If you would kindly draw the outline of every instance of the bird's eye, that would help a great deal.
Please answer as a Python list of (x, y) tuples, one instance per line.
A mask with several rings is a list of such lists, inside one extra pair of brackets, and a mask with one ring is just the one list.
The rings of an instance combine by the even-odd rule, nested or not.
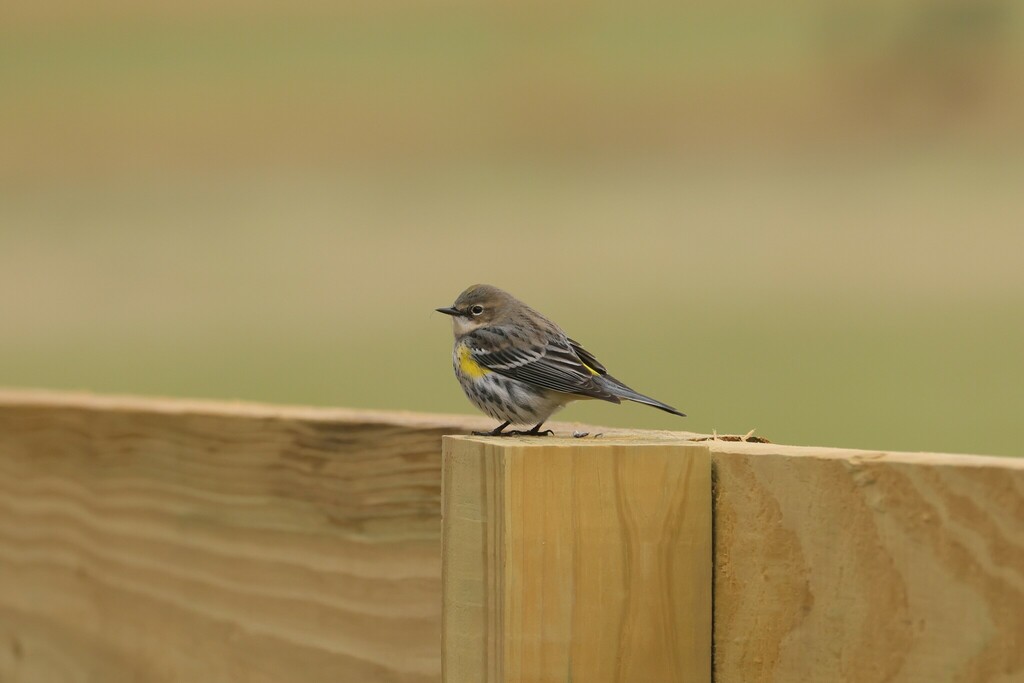
[(477, 316), (482, 314), (484, 309), (481, 305), (475, 305), (470, 308), (471, 315)]

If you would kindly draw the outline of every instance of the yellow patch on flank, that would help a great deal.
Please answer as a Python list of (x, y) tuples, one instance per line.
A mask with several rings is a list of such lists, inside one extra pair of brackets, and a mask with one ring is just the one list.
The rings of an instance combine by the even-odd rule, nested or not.
[(581, 363), (591, 374), (596, 376), (600, 374), (601, 373), (599, 373), (584, 362), (580, 361)]
[(460, 371), (466, 376), (473, 379), (478, 379), (491, 372), (491, 371), (485, 368), (472, 358), (471, 353), (468, 347), (464, 345), (459, 348), (457, 356), (459, 364)]

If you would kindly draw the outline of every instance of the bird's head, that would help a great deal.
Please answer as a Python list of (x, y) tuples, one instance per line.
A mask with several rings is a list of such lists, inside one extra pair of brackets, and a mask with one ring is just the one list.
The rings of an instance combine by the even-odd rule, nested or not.
[(444, 307), (435, 309), (439, 312), (452, 316), (454, 334), (457, 338), (485, 326), (497, 324), (508, 317), (517, 300), (506, 292), (492, 285), (478, 284), (470, 287), (461, 293), (451, 307)]

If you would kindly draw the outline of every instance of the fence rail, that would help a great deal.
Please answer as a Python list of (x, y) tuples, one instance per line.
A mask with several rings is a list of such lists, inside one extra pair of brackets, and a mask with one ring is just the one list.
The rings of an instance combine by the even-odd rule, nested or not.
[[(606, 431), (600, 440), (451, 438), (442, 468), (442, 437), (485, 426), (485, 421), (466, 417), (4, 391), (0, 393), (0, 682), (118, 681), (440, 681), (444, 658), (446, 683), (487, 680), (600, 680), (710, 680), (709, 661), (716, 681), (1016, 681), (1024, 674), (1024, 459), (873, 452), (713, 441), (694, 446), (686, 433)], [(445, 543), (442, 549), (442, 474), (445, 478)], [(697, 475), (702, 457), (711, 461), (705, 480)], [(705, 539), (714, 564), (699, 561)], [(680, 659), (678, 645), (697, 648)]]

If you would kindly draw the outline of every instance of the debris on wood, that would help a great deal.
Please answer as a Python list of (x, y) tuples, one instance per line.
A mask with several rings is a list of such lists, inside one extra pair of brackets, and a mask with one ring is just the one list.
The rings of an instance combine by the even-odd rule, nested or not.
[(690, 440), (699, 442), (712, 441), (740, 442), (753, 443), (772, 443), (771, 441), (763, 437), (753, 435), (756, 429), (753, 429), (743, 435), (719, 435), (714, 429), (711, 436), (698, 437)]

